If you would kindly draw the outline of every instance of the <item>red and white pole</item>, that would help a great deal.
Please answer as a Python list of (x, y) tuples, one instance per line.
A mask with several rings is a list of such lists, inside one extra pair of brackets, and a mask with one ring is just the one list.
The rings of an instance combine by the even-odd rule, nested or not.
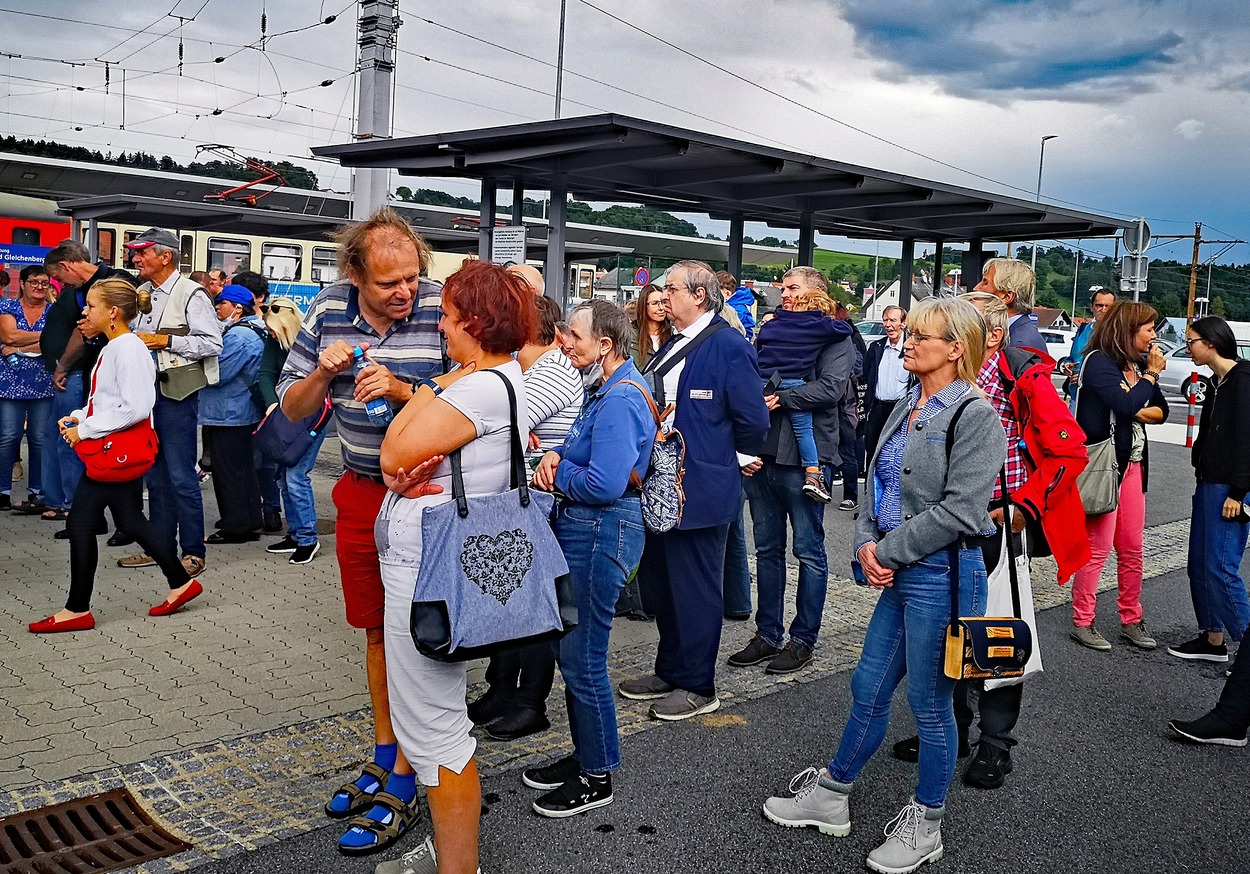
[(1196, 390), (1198, 374), (1195, 370), (1191, 375), (1186, 392), (1188, 403), (1187, 430), (1186, 431), (1186, 448), (1192, 448), (1194, 439), (1196, 400)]

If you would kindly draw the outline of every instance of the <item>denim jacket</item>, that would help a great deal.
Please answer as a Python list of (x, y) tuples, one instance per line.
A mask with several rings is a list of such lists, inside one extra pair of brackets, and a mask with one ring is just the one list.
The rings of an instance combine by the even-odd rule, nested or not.
[(205, 387), (199, 391), (199, 424), (211, 426), (242, 426), (256, 424), (264, 415), (253, 388), (257, 386), (260, 364), (264, 348), (261, 332), (267, 330), (259, 318), (252, 316), (226, 327), (223, 334), (223, 348), (219, 359), (220, 377), (218, 384)]

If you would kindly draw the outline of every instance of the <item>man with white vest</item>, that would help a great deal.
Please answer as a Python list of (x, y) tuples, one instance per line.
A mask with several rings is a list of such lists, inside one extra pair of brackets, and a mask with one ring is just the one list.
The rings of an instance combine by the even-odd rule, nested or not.
[[(179, 274), (179, 239), (169, 231), (152, 227), (127, 244), (144, 286), (151, 293), (152, 311), (138, 316), (131, 328), (154, 354), (158, 370), (157, 401), (152, 418), (161, 444), (155, 465), (145, 477), (154, 532), (171, 550), (180, 545), (184, 567), (194, 577), (206, 568), (203, 503), (197, 471), (198, 390), (218, 381), (218, 358), (224, 345), (215, 310), (207, 292), (197, 283)], [(155, 565), (153, 558), (141, 553), (118, 560), (119, 566), (131, 568)]]

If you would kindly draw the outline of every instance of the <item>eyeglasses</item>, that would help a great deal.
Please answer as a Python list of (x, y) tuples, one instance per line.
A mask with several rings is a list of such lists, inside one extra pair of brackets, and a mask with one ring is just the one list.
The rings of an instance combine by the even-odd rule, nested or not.
[(933, 339), (936, 339), (945, 342), (954, 342), (954, 338), (938, 335), (931, 335), (918, 332), (913, 332), (908, 335), (908, 339), (913, 341), (913, 345)]
[(1194, 343), (1199, 342), (1208, 342), (1203, 339), (1205, 338), (1198, 337), (1198, 338), (1187, 339), (1185, 342), (1186, 349), (1190, 349)]
[(671, 295), (680, 290), (689, 290), (687, 286), (662, 285), (662, 292)]
[(49, 280), (45, 279), (46, 280), (28, 280), (22, 283), (32, 288), (47, 288), (51, 285)]
[(267, 314), (271, 312), (276, 313), (286, 310), (294, 311), (292, 307), (280, 305), (262, 305), (258, 308), (262, 314)]

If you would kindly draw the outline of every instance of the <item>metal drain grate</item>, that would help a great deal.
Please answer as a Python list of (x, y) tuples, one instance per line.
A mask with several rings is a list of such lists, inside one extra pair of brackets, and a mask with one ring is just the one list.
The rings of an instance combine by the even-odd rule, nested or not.
[(82, 871), (101, 872), (113, 871), (190, 849), (191, 845), (171, 835), (152, 821), (126, 789), (119, 789), (10, 816), (0, 820), (0, 874), (75, 874)]

